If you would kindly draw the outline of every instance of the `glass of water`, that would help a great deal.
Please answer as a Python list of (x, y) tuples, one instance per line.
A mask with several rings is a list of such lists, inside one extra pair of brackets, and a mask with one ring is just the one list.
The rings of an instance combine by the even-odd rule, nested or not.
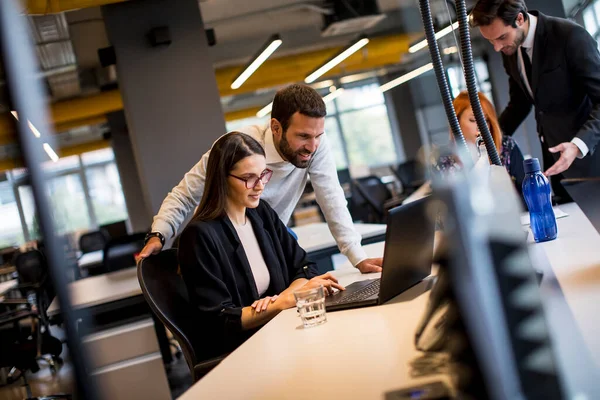
[(297, 307), (303, 323), (304, 329), (323, 324), (327, 321), (325, 307), (325, 295), (323, 285), (317, 288), (305, 290), (301, 290), (294, 292)]

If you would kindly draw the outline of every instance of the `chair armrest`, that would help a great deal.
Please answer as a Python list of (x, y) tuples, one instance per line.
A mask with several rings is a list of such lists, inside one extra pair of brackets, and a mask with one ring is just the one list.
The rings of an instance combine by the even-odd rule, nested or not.
[(198, 364), (194, 365), (194, 377), (195, 381), (199, 380), (218, 365), (228, 354), (221, 356), (205, 361)]
[(387, 211), (397, 206), (401, 205), (403, 201), (408, 197), (406, 196), (399, 196), (388, 200), (384, 203), (384, 209)]

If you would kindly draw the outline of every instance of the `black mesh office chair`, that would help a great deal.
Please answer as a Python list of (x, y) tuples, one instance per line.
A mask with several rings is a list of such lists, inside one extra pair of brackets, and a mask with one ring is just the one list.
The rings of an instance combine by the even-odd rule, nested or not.
[(109, 239), (106, 233), (101, 230), (89, 232), (82, 235), (79, 239), (79, 249), (83, 254), (101, 250), (103, 250)]
[(401, 183), (403, 188), (403, 194), (409, 195), (412, 193), (425, 183), (426, 179), (425, 175), (425, 171), (422, 165), (414, 160), (412, 160), (401, 164), (396, 167), (390, 167), (391, 170)]
[[(29, 370), (35, 373), (39, 370), (38, 361), (45, 361), (55, 373), (58, 365), (64, 361), (59, 357), (62, 351), (62, 342), (51, 335), (49, 327), (49, 320), (46, 312), (54, 296), (54, 289), (49, 277), (47, 264), (44, 255), (38, 250), (30, 250), (16, 255), (15, 262), (19, 283), (12, 291), (21, 293), (23, 298), (19, 299), (10, 297), (1, 301), (0, 305), (4, 305), (0, 320), (0, 338), (2, 342), (0, 354), (0, 367), (13, 367), (8, 377), (14, 379), (22, 378), (29, 398), (33, 399), (24, 371)], [(44, 399), (71, 399), (70, 395), (62, 394), (42, 397)], [(20, 325), (21, 321), (31, 319), (31, 324)]]
[(103, 258), (104, 272), (111, 272), (135, 266), (136, 265), (135, 254), (139, 253), (144, 246), (145, 233), (137, 233), (128, 236), (112, 239), (111, 238), (104, 248)]
[(366, 222), (373, 223), (385, 223), (385, 219), (387, 214), (387, 210), (402, 203), (400, 202), (405, 198), (394, 198), (391, 192), (379, 177), (372, 175), (366, 177), (355, 179), (354, 184), (364, 203), (369, 208), (371, 212)]
[(189, 301), (186, 288), (182, 278), (178, 273), (177, 249), (169, 249), (147, 258), (138, 265), (138, 278), (144, 296), (154, 313), (176, 338), (180, 345), (189, 368), (194, 382), (204, 376), (224, 359), (225, 355), (203, 360), (202, 354), (204, 354), (208, 343), (201, 341), (205, 333), (201, 331), (199, 313)]

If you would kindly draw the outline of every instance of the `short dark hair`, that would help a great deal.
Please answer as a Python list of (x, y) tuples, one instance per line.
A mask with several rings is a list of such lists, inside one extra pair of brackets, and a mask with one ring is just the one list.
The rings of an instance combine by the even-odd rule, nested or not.
[(289, 126), (291, 117), (297, 112), (303, 115), (314, 118), (324, 118), (326, 115), (326, 107), (322, 98), (317, 91), (309, 86), (302, 84), (293, 84), (282, 89), (277, 92), (274, 99), (271, 113), (271, 117), (278, 120), (282, 128), (284, 134)]
[(227, 191), (228, 193), (227, 179), (230, 172), (239, 161), (245, 158), (256, 154), (265, 156), (264, 150), (260, 143), (249, 135), (238, 132), (230, 132), (218, 139), (213, 145), (211, 149), (207, 164), (204, 191), (199, 207), (194, 215), (193, 220), (207, 221), (208, 220), (214, 220), (224, 216), (226, 211)]
[(528, 21), (527, 7), (524, 0), (479, 0), (476, 4), (471, 13), (471, 26), (475, 27), (482, 26), (488, 26), (492, 23), (494, 19), (499, 18), (503, 21), (506, 26), (511, 26), (516, 28), (516, 21), (519, 14), (523, 14), (525, 21)]

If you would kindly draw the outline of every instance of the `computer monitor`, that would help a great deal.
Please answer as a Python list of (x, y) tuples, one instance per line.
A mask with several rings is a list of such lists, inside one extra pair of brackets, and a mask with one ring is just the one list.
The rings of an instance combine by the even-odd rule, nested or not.
[(445, 328), (449, 338), (446, 349), (457, 363), (457, 389), (469, 398), (501, 400), (518, 399), (567, 399), (561, 372), (556, 361), (555, 350), (545, 317), (539, 287), (519, 218), (520, 204), (505, 169), (501, 167), (492, 167), (488, 172), (466, 176), (458, 176), (451, 182), (445, 183), (434, 189), (444, 206), (445, 213), (442, 217), (447, 253), (443, 263), (440, 279), (447, 279), (448, 296), (450, 305), (449, 320)]

